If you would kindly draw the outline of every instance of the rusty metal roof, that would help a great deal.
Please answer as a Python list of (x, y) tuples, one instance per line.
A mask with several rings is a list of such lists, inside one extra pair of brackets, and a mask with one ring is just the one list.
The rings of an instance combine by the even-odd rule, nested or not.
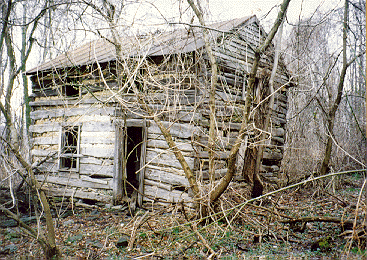
[[(122, 52), (126, 57), (143, 56), (156, 56), (181, 53), (188, 53), (199, 49), (205, 45), (201, 35), (200, 27), (193, 27), (190, 31), (185, 29), (176, 29), (172, 31), (161, 32), (154, 35), (138, 36), (131, 36), (121, 37), (122, 48)], [(87, 43), (73, 50), (64, 53), (51, 60), (45, 62), (32, 69), (27, 71), (26, 74), (34, 74), (41, 71), (46, 71), (54, 69), (71, 67), (92, 64), (97, 62), (101, 63), (116, 60), (116, 50), (114, 45), (106, 39), (99, 39)], [(210, 30), (211, 38), (215, 39), (221, 34), (230, 32), (250, 21), (257, 21), (256, 15), (217, 23), (207, 26), (215, 30)]]

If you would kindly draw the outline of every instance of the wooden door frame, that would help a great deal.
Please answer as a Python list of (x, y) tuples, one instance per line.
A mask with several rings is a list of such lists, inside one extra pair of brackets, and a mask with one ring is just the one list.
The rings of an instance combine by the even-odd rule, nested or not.
[(147, 124), (146, 119), (128, 119), (124, 120), (115, 120), (115, 138), (114, 161), (113, 184), (113, 198), (115, 203), (120, 202), (123, 197), (123, 184), (124, 172), (127, 170), (123, 168), (124, 141), (126, 132), (124, 127), (138, 127), (142, 128), (142, 139), (140, 159), (139, 185), (138, 190), (139, 191), (137, 201), (139, 206), (141, 206), (143, 201), (144, 189), (144, 180), (145, 172), (146, 154), (147, 132)]

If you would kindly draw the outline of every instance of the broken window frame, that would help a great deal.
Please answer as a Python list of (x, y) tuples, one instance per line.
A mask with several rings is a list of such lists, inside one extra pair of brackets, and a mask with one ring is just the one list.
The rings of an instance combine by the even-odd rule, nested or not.
[[(80, 141), (81, 125), (63, 125), (60, 130), (59, 147), (59, 158), (58, 163), (59, 163), (58, 167), (59, 171), (75, 172), (79, 172), (80, 160)], [(70, 145), (65, 144), (69, 138), (68, 138), (67, 134), (77, 134), (76, 138), (72, 137), (73, 143)], [(66, 152), (68, 148), (71, 152)]]

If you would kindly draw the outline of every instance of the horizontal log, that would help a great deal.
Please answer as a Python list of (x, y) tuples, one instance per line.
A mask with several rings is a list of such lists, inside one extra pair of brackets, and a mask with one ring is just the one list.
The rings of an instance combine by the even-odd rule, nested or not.
[(287, 113), (287, 109), (282, 106), (278, 104), (276, 104), (274, 105), (272, 110), (275, 112), (277, 112), (277, 113), (286, 115)]
[(114, 145), (96, 145), (92, 146), (82, 146), (80, 150), (82, 151), (80, 153), (84, 156), (91, 156), (99, 158), (106, 158), (110, 159), (114, 158)]
[(59, 136), (46, 136), (42, 137), (39, 137), (31, 138), (31, 141), (33, 145), (58, 145), (59, 143)]
[(59, 132), (60, 130), (61, 124), (58, 122), (50, 122), (46, 124), (42, 124), (30, 125), (29, 130), (30, 132), (35, 133), (40, 133), (40, 134), (48, 132)]
[[(229, 155), (229, 151), (215, 151), (214, 158), (217, 159), (225, 160), (227, 159)], [(201, 159), (209, 159), (209, 153), (206, 151), (201, 151), (192, 155), (195, 156), (196, 156)]]
[[(82, 131), (93, 132), (111, 132), (115, 131), (115, 127), (114, 126), (111, 122), (111, 118), (109, 117), (102, 116), (98, 117), (99, 116), (91, 118), (87, 118), (88, 122), (83, 122), (85, 120), (80, 120), (80, 122), (82, 122)], [(40, 134), (48, 132), (59, 132), (61, 127), (63, 124), (59, 122), (54, 122), (50, 122), (41, 124), (35, 124), (30, 126), (30, 132), (35, 133), (40, 133)], [(93, 121), (93, 120), (97, 120), (98, 121)]]
[(45, 173), (49, 173), (54, 174), (58, 173), (58, 164), (56, 163), (48, 163), (46, 162), (41, 165), (37, 167), (37, 171), (40, 172)]
[(153, 180), (157, 182), (160, 182), (173, 185), (174, 186), (180, 186), (189, 187), (189, 183), (185, 176), (175, 174), (171, 172), (163, 171), (165, 170), (154, 169), (147, 167), (145, 171), (145, 177), (148, 179)]
[(283, 137), (285, 135), (285, 131), (284, 128), (272, 128), (271, 131), (272, 135), (278, 137)]
[(39, 149), (33, 149), (31, 150), (31, 154), (32, 156), (41, 157), (46, 157), (51, 155), (56, 152), (57, 152), (57, 155), (59, 151), (58, 146), (54, 146), (55, 149), (46, 149), (48, 150), (41, 149), (43, 150)]
[(74, 99), (72, 100), (64, 98), (59, 98), (61, 99), (57, 99), (51, 100), (52, 99), (33, 101), (28, 104), (32, 107), (55, 106), (72, 106), (80, 104), (93, 104), (100, 103), (97, 99), (93, 98)]
[(80, 163), (79, 170), (80, 174), (83, 174), (91, 176), (96, 176), (113, 177), (113, 173), (114, 167), (113, 165), (105, 165), (85, 164)]
[(148, 185), (157, 187), (165, 190), (172, 191), (173, 189), (172, 185), (162, 183), (162, 182), (150, 180), (148, 179), (144, 179), (144, 186), (148, 186)]
[(87, 115), (100, 115), (115, 116), (117, 111), (116, 108), (112, 107), (97, 108), (91, 107), (87, 107), (89, 108), (63, 108), (44, 110), (44, 109), (33, 111), (31, 113), (31, 119), (35, 120), (64, 117), (79, 116), (81, 117)]
[(112, 196), (106, 195), (91, 191), (88, 192), (75, 189), (65, 188), (44, 187), (41, 189), (44, 190), (47, 196), (66, 197), (70, 197), (83, 199), (94, 200), (106, 203), (112, 203)]
[(103, 185), (107, 185), (111, 190), (112, 188), (112, 178), (102, 178), (104, 179), (89, 177), (91, 176), (80, 175), (80, 179), (86, 182), (95, 183)]
[(105, 165), (113, 165), (113, 163), (114, 163), (112, 159), (97, 158), (93, 157), (83, 157), (81, 158), (80, 159), (80, 163), (87, 164)]
[(89, 177), (88, 178), (90, 179), (86, 179), (87, 176), (84, 177), (84, 179), (80, 179), (70, 178), (64, 177), (54, 176), (36, 175), (36, 179), (41, 182), (43, 182), (55, 184), (64, 185), (70, 188), (72, 187), (91, 188), (107, 189), (108, 190), (113, 188), (110, 186), (108, 181), (102, 180), (93, 179)]
[(95, 121), (83, 122), (82, 127), (82, 131), (93, 132), (113, 132), (115, 131), (115, 127), (111, 121), (112, 120), (107, 120), (109, 121)]
[[(218, 169), (213, 172), (215, 172), (214, 176), (215, 180), (222, 178), (227, 173), (227, 169)], [(207, 170), (203, 170), (205, 171), (200, 171), (202, 172), (197, 173), (198, 177), (200, 176), (203, 180), (209, 180), (210, 178), (209, 171)]]
[(286, 143), (285, 142), (284, 138), (274, 136), (274, 137), (271, 138), (272, 140), (278, 142), (282, 144)]
[[(149, 166), (151, 164), (161, 166), (165, 166), (174, 167), (180, 169), (182, 169), (181, 165), (173, 153), (168, 151), (168, 150), (157, 149), (153, 150), (148, 148), (146, 154), (146, 162)], [(192, 169), (194, 168), (194, 158), (185, 156), (186, 157), (184, 157), (189, 167)]]
[(282, 126), (286, 124), (286, 119), (281, 118), (277, 117), (274, 116), (274, 114), (271, 118), (272, 123), (279, 126)]
[(283, 156), (282, 153), (278, 152), (271, 152), (265, 151), (263, 157), (265, 159), (274, 161), (278, 161), (282, 160)]
[(163, 189), (160, 188), (156, 186), (145, 185), (144, 190), (144, 195), (148, 196), (148, 198), (153, 200), (156, 199), (164, 200), (168, 202), (179, 202), (183, 201), (188, 202), (192, 201), (192, 200), (188, 194), (188, 193), (175, 190), (170, 191)]
[[(229, 122), (217, 122), (216, 126), (218, 129), (230, 131), (232, 130), (237, 131), (239, 131), (241, 127), (241, 123)], [(200, 122), (202, 124), (202, 126), (209, 127), (209, 121), (204, 121)]]
[[(219, 83), (226, 84), (224, 85), (229, 85), (235, 87), (239, 87), (243, 85), (243, 83), (235, 80), (235, 79), (230, 78), (223, 75), (218, 75), (218, 79)], [(232, 98), (228, 99), (229, 100), (235, 100), (237, 98), (235, 94)]]
[(284, 119), (282, 120), (286, 120), (286, 114), (283, 114), (273, 110), (272, 113), (272, 117)]
[(81, 145), (86, 144), (114, 144), (115, 142), (115, 133), (113, 132), (86, 132), (82, 131), (81, 134), (80, 139), (80, 143)]
[[(217, 136), (216, 145), (216, 146), (222, 148), (227, 149), (231, 149), (236, 140), (236, 138), (218, 137)], [(203, 147), (208, 147), (208, 136), (203, 136), (194, 144), (196, 144)]]
[[(147, 145), (148, 148), (153, 148), (153, 149), (157, 148), (164, 149), (168, 149), (169, 147), (166, 141), (164, 140), (148, 140)], [(177, 141), (175, 142), (178, 149), (182, 151), (191, 152), (193, 151), (193, 148), (191, 144), (187, 142), (188, 143), (184, 143), (178, 142)]]
[(261, 172), (279, 172), (280, 169), (279, 166), (275, 165), (267, 166), (269, 165), (262, 165), (260, 169)]
[[(200, 133), (198, 128), (192, 125), (186, 124), (182, 124), (174, 123), (174, 124), (167, 122), (163, 122), (163, 124), (170, 132), (173, 137), (177, 137), (187, 139), (187, 138), (191, 138), (193, 135), (198, 134)], [(149, 134), (150, 133), (161, 134), (161, 131), (157, 125), (153, 121), (151, 125), (148, 129)]]
[(180, 169), (169, 167), (149, 165), (146, 165), (146, 169), (150, 169), (164, 172), (171, 174), (185, 177), (185, 172), (181, 169)]
[(202, 115), (198, 113), (196, 113), (185, 111), (178, 111), (178, 112), (175, 117), (179, 122), (200, 122), (198, 121), (202, 120)]

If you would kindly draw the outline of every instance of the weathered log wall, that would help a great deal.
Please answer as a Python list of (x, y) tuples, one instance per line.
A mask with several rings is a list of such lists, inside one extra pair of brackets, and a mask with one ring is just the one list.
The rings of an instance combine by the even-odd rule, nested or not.
[[(112, 107), (103, 107), (95, 103), (92, 107), (85, 107), (73, 106), (61, 108), (59, 105), (60, 100), (41, 100), (31, 104), (33, 108), (31, 115), (34, 123), (29, 127), (32, 134), (32, 148), (31, 152), (34, 161), (41, 160), (53, 153), (56, 154), (37, 169), (43, 174), (38, 175), (39, 180), (42, 181), (47, 178), (44, 188), (48, 190), (60, 189), (60, 187), (55, 187), (55, 183), (63, 186), (67, 195), (76, 192), (73, 196), (85, 199), (91, 199), (95, 198), (107, 202), (111, 201), (109, 194), (111, 194), (112, 185), (114, 138), (114, 127), (111, 119), (116, 113), (116, 109)], [(77, 125), (81, 127), (79, 147), (80, 147), (79, 169), (76, 173), (72, 171), (68, 172), (59, 171), (58, 165), (59, 157), (60, 133), (61, 127), (67, 125)], [(101, 197), (97, 194), (105, 194)], [(92, 192), (91, 189), (97, 190)], [(60, 191), (55, 190), (56, 193)]]
[[(101, 67), (106, 81), (101, 79), (93, 66), (85, 66), (78, 70), (68, 70), (69, 75), (77, 79), (70, 83), (64, 75), (62, 79), (56, 79), (52, 73), (38, 74), (32, 77), (36, 98), (31, 104), (33, 109), (31, 116), (33, 123), (30, 129), (32, 133), (32, 155), (35, 160), (41, 160), (53, 153), (57, 154), (39, 167), (38, 180), (45, 181), (44, 188), (54, 194), (64, 194), (85, 199), (94, 199), (111, 203), (115, 168), (116, 141), (114, 120), (140, 120), (146, 116), (147, 134), (144, 187), (145, 200), (173, 202), (190, 199), (189, 185), (181, 166), (168, 146), (159, 128), (140, 106), (135, 95), (131, 93), (131, 85), (125, 84), (126, 89), (112, 97), (111, 92), (103, 89), (106, 82), (111, 90), (117, 90), (117, 85), (113, 62), (108, 62)], [(143, 67), (133, 83), (145, 94), (145, 98), (151, 110), (159, 114), (198, 180), (208, 180), (208, 153), (206, 149), (208, 142), (209, 116), (208, 90), (211, 74), (207, 57), (202, 47), (193, 53), (173, 55), (167, 57), (159, 56), (150, 58), (150, 66)], [(219, 79), (216, 89), (216, 121), (217, 131), (215, 169), (216, 178), (220, 178), (226, 172), (228, 154), (239, 132), (243, 111), (245, 88), (254, 57), (254, 50), (264, 38), (264, 32), (256, 22), (251, 22), (215, 40), (214, 53), (219, 65)], [(279, 172), (283, 152), (287, 107), (287, 88), (288, 79), (284, 65), (280, 63), (275, 80), (276, 89), (275, 102), (271, 119), (271, 133), (264, 154), (263, 164), (261, 170), (264, 178), (270, 181), (275, 181)], [(74, 124), (80, 126), (80, 147), (79, 170), (75, 172), (60, 172), (58, 167), (61, 126)], [(251, 125), (238, 156), (238, 171), (236, 179), (240, 179), (244, 160), (244, 150), (254, 134), (256, 126)], [(261, 58), (258, 77), (270, 72), (273, 61), (273, 51), (270, 47), (269, 54)], [(79, 96), (65, 99), (60, 91), (65, 83), (75, 84), (81, 88)], [(81, 71), (81, 75), (76, 74)]]
[[(224, 35), (214, 48), (214, 53), (219, 64), (219, 83), (217, 87), (217, 100), (216, 98), (217, 112), (216, 117), (218, 121), (218, 146), (217, 171), (224, 171), (226, 167), (226, 162), (227, 156), (236, 136), (238, 135), (239, 123), (242, 119), (242, 106), (245, 94), (244, 89), (247, 83), (247, 76), (251, 68), (254, 57), (254, 49), (259, 46), (265, 37), (264, 33), (258, 23), (254, 22), (242, 27), (228, 35)], [(263, 176), (267, 181), (274, 182), (278, 181), (277, 177), (280, 170), (280, 166), (284, 151), (283, 148), (285, 141), (285, 131), (287, 108), (287, 88), (290, 82), (284, 64), (280, 61), (275, 79), (275, 103), (272, 111), (271, 122), (271, 135), (267, 143), (268, 144), (264, 152), (263, 163), (261, 170)], [(258, 75), (259, 79), (266, 74), (270, 75), (270, 71), (273, 64), (273, 47), (271, 47), (266, 55), (261, 58)], [(207, 153), (200, 154), (202, 169), (205, 173), (208, 163)], [(208, 101), (205, 99), (202, 112), (203, 118), (209, 118), (209, 110)], [(243, 150), (238, 157), (238, 174), (240, 174), (243, 160)], [(221, 124), (230, 124), (235, 125), (237, 122), (237, 127), (221, 127)], [(209, 81), (211, 75), (209, 71), (206, 76), (206, 81)], [(205, 137), (202, 141), (204, 147), (207, 143)], [(208, 125), (201, 125), (208, 130)], [(250, 130), (248, 137), (253, 136)], [(245, 146), (246, 139), (242, 145)], [(254, 106), (258, 105), (255, 101)]]

